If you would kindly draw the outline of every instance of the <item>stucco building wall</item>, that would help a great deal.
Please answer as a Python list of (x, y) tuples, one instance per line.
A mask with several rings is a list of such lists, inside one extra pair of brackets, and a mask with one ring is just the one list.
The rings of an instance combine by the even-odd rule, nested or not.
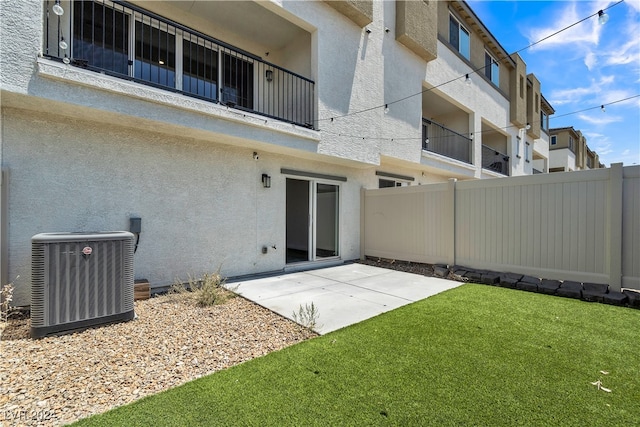
[[(285, 175), (280, 173), (281, 168), (344, 176), (348, 180), (340, 184), (342, 242), (340, 246), (343, 260), (359, 257), (359, 192), (366, 173), (361, 170), (259, 151), (259, 160), (253, 160), (253, 150), (226, 144), (222, 141), (209, 141), (109, 125), (56, 115), (6, 108), (2, 112), (5, 165), (11, 169), (9, 188), (11, 210), (9, 219), (10, 275), (20, 277), (16, 282), (16, 303), (29, 303), (30, 237), (40, 232), (127, 230), (130, 215), (142, 217), (142, 231), (134, 265), (136, 277), (143, 277), (160, 286), (221, 267), (225, 275), (247, 274), (281, 269), (285, 264)], [(260, 178), (263, 172), (272, 176), (271, 188), (263, 188)], [(270, 248), (266, 256), (261, 253), (262, 245)]]

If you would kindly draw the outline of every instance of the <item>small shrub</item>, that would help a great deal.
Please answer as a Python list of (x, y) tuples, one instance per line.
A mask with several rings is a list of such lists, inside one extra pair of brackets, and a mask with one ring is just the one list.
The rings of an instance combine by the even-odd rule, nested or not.
[(167, 294), (172, 295), (183, 295), (190, 291), (189, 290), (189, 289), (185, 283), (177, 279), (176, 279), (175, 283), (171, 285), (168, 291), (167, 290)]
[(220, 273), (220, 268), (214, 273), (206, 273), (200, 278), (195, 278), (189, 274), (187, 282), (177, 280), (169, 289), (168, 294), (172, 297), (171, 301), (180, 300), (193, 300), (198, 306), (205, 307), (222, 304), (235, 296), (234, 291), (238, 287), (227, 289), (223, 286), (226, 280)]
[(2, 287), (2, 289), (0, 292), (0, 322), (7, 322), (9, 315), (9, 313), (13, 307), (11, 305), (11, 301), (13, 300), (13, 296), (14, 286), (12, 281)]
[(200, 281), (200, 286), (197, 291), (197, 304), (204, 307), (218, 304), (222, 304), (235, 295), (222, 286), (224, 284), (225, 280), (218, 271), (218, 272), (210, 274), (204, 274), (203, 278)]
[(317, 321), (319, 317), (319, 311), (312, 301), (311, 304), (300, 305), (297, 313), (295, 310), (292, 315), (294, 321), (299, 324), (308, 329), (313, 330), (321, 325), (318, 325)]

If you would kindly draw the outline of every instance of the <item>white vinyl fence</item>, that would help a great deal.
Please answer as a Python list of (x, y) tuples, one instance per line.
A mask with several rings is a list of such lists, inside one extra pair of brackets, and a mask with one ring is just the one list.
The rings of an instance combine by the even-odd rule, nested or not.
[(615, 163), (611, 168), (592, 170), (468, 181), (451, 180), (447, 183), (418, 186), (362, 190), (361, 255), (417, 262), (457, 265), (503, 272), (515, 272), (544, 278), (609, 284), (614, 291), (622, 287), (640, 289), (640, 166), (623, 167)]

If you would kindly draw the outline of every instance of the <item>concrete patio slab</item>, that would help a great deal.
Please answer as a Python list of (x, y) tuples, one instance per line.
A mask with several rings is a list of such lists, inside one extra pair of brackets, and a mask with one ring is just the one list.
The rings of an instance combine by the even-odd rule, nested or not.
[(317, 321), (316, 333), (324, 334), (367, 319), (399, 307), (456, 287), (463, 283), (355, 263), (319, 269), (241, 281), (230, 284), (240, 295), (290, 319), (299, 308), (313, 303), (319, 314)]

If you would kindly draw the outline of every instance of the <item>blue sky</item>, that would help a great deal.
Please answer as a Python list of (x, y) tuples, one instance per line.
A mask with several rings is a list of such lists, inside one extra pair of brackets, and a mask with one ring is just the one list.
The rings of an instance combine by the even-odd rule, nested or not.
[[(640, 95), (640, 0), (627, 0), (605, 11), (611, 19), (601, 26), (595, 16), (519, 54), (527, 64), (527, 72), (535, 74), (541, 82), (543, 95), (555, 109), (557, 116)], [(613, 5), (614, 1), (487, 1), (467, 0), (469, 5), (506, 50), (510, 53), (517, 51), (600, 10)], [(549, 120), (551, 127), (572, 126), (586, 135), (588, 146), (599, 154), (601, 162), (608, 166), (612, 163), (622, 162), (626, 165), (640, 164), (640, 96), (630, 100), (606, 106), (604, 112), (599, 108)]]

